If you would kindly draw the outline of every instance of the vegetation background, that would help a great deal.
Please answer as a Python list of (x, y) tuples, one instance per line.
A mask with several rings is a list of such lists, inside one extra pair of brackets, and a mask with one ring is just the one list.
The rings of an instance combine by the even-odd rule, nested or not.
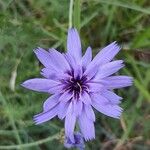
[[(69, 10), (70, 0), (0, 0), (0, 150), (7, 150), (15, 149), (24, 150), (63, 150), (63, 122), (57, 119), (50, 121), (39, 126), (35, 126), (32, 120), (33, 115), (41, 111), (43, 102), (48, 96), (48, 95), (27, 90), (21, 87), (20, 83), (29, 78), (38, 77), (41, 66), (33, 53), (33, 49), (39, 46), (45, 48), (54, 47), (63, 53), (66, 48), (66, 38), (69, 21), (68, 20), (70, 14)], [(110, 150), (114, 149), (123, 150), (150, 150), (150, 60), (150, 0), (73, 0), (73, 18), (72, 23), (80, 32), (84, 52), (89, 45), (93, 47), (93, 56), (99, 51), (99, 49), (115, 40), (122, 46), (122, 52), (116, 57), (125, 61), (126, 67), (119, 73), (134, 76), (134, 85), (131, 87), (115, 91), (124, 98), (121, 104), (124, 110), (121, 120), (112, 119), (96, 112), (97, 118), (95, 125), (96, 131), (96, 140), (86, 143), (86, 150)]]

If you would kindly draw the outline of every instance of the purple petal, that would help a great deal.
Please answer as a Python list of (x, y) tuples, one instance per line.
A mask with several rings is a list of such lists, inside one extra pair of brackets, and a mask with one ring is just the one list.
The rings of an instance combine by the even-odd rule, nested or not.
[(85, 138), (86, 142), (88, 140), (90, 140), (95, 138), (95, 130), (93, 121), (90, 121), (92, 120), (88, 118), (86, 114), (85, 110), (83, 110), (82, 114), (79, 116), (78, 121), (81, 132), (82, 133), (84, 138)]
[(53, 68), (53, 65), (50, 60), (51, 59), (48, 52), (42, 48), (38, 47), (38, 48), (34, 50), (35, 53), (40, 62), (46, 67), (51, 68), (51, 65)]
[(41, 75), (48, 79), (57, 80), (70, 78), (71, 76), (70, 77), (67, 73), (63, 73), (59, 71), (52, 68), (43, 68), (41, 71)]
[(52, 79), (54, 80), (58, 78), (58, 71), (52, 68), (43, 68), (41, 71), (41, 75), (45, 77), (45, 78)]
[(87, 70), (94, 70), (93, 67), (94, 69), (96, 65), (99, 69), (99, 65), (100, 66), (111, 61), (118, 52), (119, 52), (120, 48), (116, 43), (117, 42), (114, 42), (110, 44), (106, 47), (101, 50), (95, 57), (89, 65), (88, 64)]
[(101, 93), (102, 95), (103, 96), (109, 100), (112, 104), (119, 104), (120, 102), (121, 99), (122, 101), (122, 97), (121, 97), (117, 95), (113, 92), (111, 91), (106, 90)]
[(98, 65), (93, 66), (92, 68), (88, 67), (87, 68), (85, 72), (84, 71), (84, 76), (86, 76), (88, 80), (92, 79), (96, 74), (98, 70)]
[(72, 28), (68, 30), (67, 45), (67, 49), (69, 54), (73, 56), (75, 58), (76, 62), (80, 60), (81, 60), (82, 53), (81, 55), (82, 51), (81, 53), (81, 45), (80, 38), (76, 29), (74, 28)]
[(65, 92), (60, 96), (59, 101), (62, 102), (68, 102), (73, 96), (73, 94), (68, 92)]
[(82, 66), (81, 61), (76, 62), (75, 58), (71, 55), (68, 53), (65, 55), (67, 61), (68, 61), (69, 64), (73, 71), (74, 78), (79, 77), (81, 77), (83, 72), (82, 71)]
[(104, 85), (98, 82), (90, 82), (86, 84), (89, 86), (89, 92), (94, 92), (94, 93), (103, 91), (104, 89)]
[(120, 51), (120, 47), (118, 46), (116, 42), (114, 42), (110, 44), (102, 49), (95, 57), (92, 62), (96, 64), (100, 64), (98, 65), (104, 64), (112, 60), (116, 54)]
[(85, 111), (85, 112), (87, 116), (91, 121), (95, 122), (95, 115), (93, 110), (91, 106), (92, 105), (84, 105)]
[(122, 111), (122, 108), (117, 105), (112, 104), (111, 102), (104, 97), (99, 94), (93, 94), (92, 97), (93, 102), (92, 100), (92, 106), (100, 112), (108, 116), (119, 119), (121, 115)]
[(73, 112), (77, 118), (81, 113), (82, 111), (83, 104), (81, 100), (73, 99)]
[(61, 93), (63, 91), (64, 87), (64, 85), (63, 84), (59, 84), (59, 85), (51, 87), (48, 91), (48, 93), (53, 94)]
[(82, 65), (85, 69), (91, 61), (92, 59), (92, 51), (91, 47), (88, 47), (83, 57), (82, 58)]
[(61, 70), (64, 71), (69, 70), (70, 69), (69, 65), (63, 55), (54, 49), (50, 49), (49, 52), (48, 52), (41, 48), (39, 48), (35, 50), (34, 51), (37, 57), (44, 66), (48, 68), (54, 68), (59, 70), (60, 72)]
[(65, 54), (64, 55), (64, 56), (72, 69), (77, 65), (75, 64), (77, 64), (75, 59), (71, 54), (67, 53)]
[(83, 74), (82, 70), (82, 66), (77, 64), (76, 65), (73, 69), (74, 69), (74, 78), (79, 78), (77, 77), (81, 78)]
[(80, 97), (80, 99), (84, 104), (89, 105), (91, 104), (91, 99), (88, 93), (86, 92), (84, 92)]
[(53, 95), (47, 99), (44, 103), (43, 106), (43, 110), (46, 111), (50, 110), (51, 109), (58, 104), (59, 100), (58, 102), (60, 95)]
[(67, 113), (65, 119), (65, 131), (66, 137), (69, 137), (70, 138), (73, 143), (74, 141), (74, 135), (73, 134), (75, 126), (76, 118), (75, 114), (73, 112), (73, 107), (72, 102), (71, 102), (68, 108)]
[(54, 107), (50, 110), (49, 111), (45, 111), (39, 114), (34, 116), (34, 121), (36, 124), (40, 124), (50, 120), (58, 114), (58, 107), (56, 107), (58, 106)]
[(58, 114), (58, 116), (61, 120), (65, 118), (63, 117), (65, 117), (70, 103), (66, 102), (68, 103), (62, 102), (60, 102), (58, 106), (58, 111), (59, 109)]
[(49, 49), (49, 54), (51, 58), (51, 62), (53, 63), (56, 68), (61, 68), (63, 70), (70, 70), (70, 67), (64, 56), (59, 52), (54, 49)]
[(122, 64), (124, 62), (121, 60), (116, 60), (118, 61), (113, 61), (105, 64), (100, 67), (96, 75), (95, 79), (101, 79), (105, 77), (109, 76), (113, 74), (123, 67), (125, 66)]
[(26, 88), (32, 90), (42, 92), (49, 92), (49, 89), (53, 87), (57, 87), (60, 83), (61, 82), (57, 82), (53, 80), (48, 79), (36, 78), (34, 79), (30, 79), (22, 83), (21, 85)]
[(126, 87), (131, 86), (133, 81), (133, 78), (128, 76), (112, 76), (108, 77), (103, 79), (105, 80), (102, 80), (102, 84), (104, 84), (106, 88), (111, 89), (116, 89)]

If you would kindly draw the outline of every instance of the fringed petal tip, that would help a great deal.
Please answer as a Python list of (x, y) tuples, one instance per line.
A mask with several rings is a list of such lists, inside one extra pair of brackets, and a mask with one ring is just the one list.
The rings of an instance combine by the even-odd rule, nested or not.
[(131, 83), (132, 85), (134, 83), (134, 79), (135, 78), (131, 77), (128, 76)]
[(46, 122), (50, 120), (55, 117), (58, 113), (58, 108), (59, 107), (55, 106), (53, 108), (47, 111), (43, 111), (43, 112), (38, 114), (33, 117), (33, 119), (36, 125)]
[[(92, 104), (94, 108), (103, 114), (113, 118), (119, 119), (123, 110), (118, 104), (114, 104), (110, 101), (103, 97), (99, 95), (96, 94), (94, 94), (98, 96), (96, 96), (92, 95), (94, 96), (93, 102)], [(100, 100), (101, 98), (101, 102)]]
[(108, 116), (109, 117), (113, 118), (114, 119), (118, 119), (118, 121), (121, 117), (123, 110), (122, 108), (121, 110), (117, 110), (119, 111), (115, 114), (104, 114), (103, 112), (103, 114)]
[[(115, 119), (120, 119), (121, 116), (123, 111), (123, 108), (120, 107), (120, 106), (116, 106), (116, 113), (114, 113), (114, 114), (110, 115), (110, 117), (115, 118)], [(108, 116), (109, 116), (109, 115)]]
[(119, 111), (118, 109), (118, 114), (114, 117), (112, 118), (120, 119), (123, 111), (123, 108), (119, 107), (120, 109)]
[(126, 87), (132, 86), (134, 82), (134, 78), (129, 76), (125, 76), (126, 78)]
[(33, 49), (33, 52), (36, 54), (39, 52), (44, 50), (45, 52), (46, 50), (40, 47), (37, 47)]
[(33, 51), (36, 55), (37, 54), (38, 48), (34, 48), (36, 49), (33, 49)]
[(122, 46), (120, 46), (120, 44), (116, 41), (115, 41), (111, 43), (102, 49), (109, 47), (110, 48), (111, 48), (115, 49), (119, 51), (121, 50)]
[(106, 85), (104, 86), (109, 89), (117, 89), (131, 86), (133, 83), (133, 78), (128, 76), (118, 75), (120, 76), (112, 76), (105, 78), (105, 82), (103, 79), (102, 83)]
[(120, 49), (122, 48), (120, 44), (116, 41), (115, 41), (111, 43), (113, 44), (112, 45), (116, 46), (116, 48), (117, 46), (119, 50)]
[(34, 121), (35, 125), (38, 125), (42, 123), (39, 121), (39, 118), (36, 114), (33, 118), (33, 123)]
[(35, 124), (36, 125), (37, 125), (41, 124), (45, 122), (45, 119), (43, 119), (43, 115), (44, 117), (43, 113), (38, 113), (40, 114), (37, 114), (33, 116), (33, 120)]
[(84, 137), (85, 141), (87, 141), (87, 142), (95, 139), (95, 134), (94, 136), (86, 137)]

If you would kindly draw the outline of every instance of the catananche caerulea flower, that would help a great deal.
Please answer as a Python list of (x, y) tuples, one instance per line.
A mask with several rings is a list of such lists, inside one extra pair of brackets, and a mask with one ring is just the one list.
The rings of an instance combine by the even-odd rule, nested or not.
[(24, 82), (22, 86), (31, 90), (53, 94), (43, 103), (43, 112), (40, 113), (34, 116), (34, 120), (36, 124), (40, 124), (50, 120), (57, 115), (61, 119), (65, 119), (65, 134), (70, 140), (74, 141), (74, 132), (76, 121), (80, 128), (82, 134), (85, 140), (90, 140), (95, 138), (95, 128), (94, 130), (95, 115), (92, 108), (94, 108), (103, 114), (115, 118), (120, 118), (123, 109), (119, 105), (120, 101), (122, 98), (114, 93), (112, 89), (116, 89), (124, 87), (131, 86), (132, 82), (132, 78), (131, 77), (119, 75), (115, 76), (114, 73), (115, 73), (124, 66), (122, 60), (113, 60), (116, 54), (120, 51), (120, 48), (115, 41), (104, 48), (97, 54), (92, 61), (92, 52), (91, 47), (88, 47), (84, 55), (82, 57), (82, 53), (80, 39), (77, 31), (74, 27), (68, 30), (67, 45), (67, 51), (65, 54), (61, 54), (61, 53), (52, 48), (47, 51), (41, 48), (38, 48), (34, 51), (37, 57), (44, 66), (44, 67), (41, 71), (41, 75), (45, 78), (38, 78), (30, 79)]

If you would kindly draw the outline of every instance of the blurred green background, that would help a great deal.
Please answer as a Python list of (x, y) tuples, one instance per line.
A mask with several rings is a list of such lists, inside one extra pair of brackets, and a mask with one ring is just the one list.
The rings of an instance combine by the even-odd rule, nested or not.
[[(66, 38), (68, 26), (69, 10), (70, 0), (0, 0), (0, 150), (6, 150), (16, 149), (23, 150), (63, 150), (63, 122), (56, 118), (51, 121), (35, 127), (31, 117), (42, 110), (42, 104), (48, 95), (27, 90), (21, 87), (20, 83), (30, 78), (40, 77), (39, 73), (41, 67), (32, 50), (38, 46), (45, 48), (53, 47), (57, 48), (60, 52), (64, 52), (66, 47)], [(79, 29), (82, 41), (83, 51), (90, 45), (93, 49), (93, 56), (104, 46), (116, 40), (122, 47), (122, 52), (116, 57), (125, 61), (126, 67), (120, 71), (120, 74), (126, 74), (134, 77), (134, 85), (131, 87), (115, 91), (124, 98), (121, 105), (124, 109), (121, 120), (112, 119), (96, 112), (97, 119), (95, 124), (96, 132), (96, 139), (86, 143), (86, 150), (110, 150), (114, 149), (123, 150), (150, 150), (150, 60), (150, 0), (74, 0), (73, 19), (73, 25)]]

